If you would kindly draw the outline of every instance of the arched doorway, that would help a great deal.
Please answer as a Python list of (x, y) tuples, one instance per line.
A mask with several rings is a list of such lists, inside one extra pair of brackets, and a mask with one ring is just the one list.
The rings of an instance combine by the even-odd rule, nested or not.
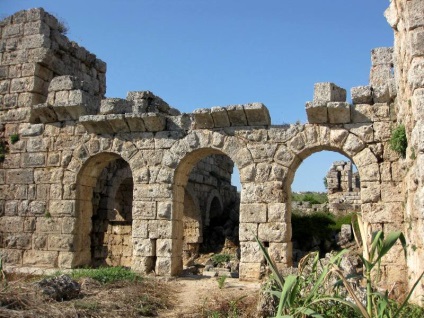
[(133, 182), (131, 170), (128, 163), (119, 156), (112, 153), (102, 153), (89, 158), (82, 168), (77, 177), (77, 231), (75, 239), (76, 255), (74, 266), (86, 265), (97, 266), (103, 265), (132, 267), (132, 216)]
[[(174, 198), (180, 198), (180, 202), (174, 202), (174, 216), (183, 222), (181, 237), (181, 243), (179, 249), (183, 256), (183, 262), (184, 268), (195, 266), (198, 270), (203, 265), (196, 262), (200, 255), (213, 253), (234, 254), (233, 259), (237, 259), (238, 248), (239, 200), (239, 194), (236, 187), (231, 184), (231, 177), (235, 163), (227, 155), (212, 149), (201, 149), (190, 153), (180, 164), (176, 171), (175, 178)], [(181, 194), (185, 196), (181, 199)]]

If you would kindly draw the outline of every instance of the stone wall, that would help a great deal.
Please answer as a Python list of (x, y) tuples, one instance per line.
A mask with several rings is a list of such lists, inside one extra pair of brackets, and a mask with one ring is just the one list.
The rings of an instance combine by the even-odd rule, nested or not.
[[(406, 157), (401, 160), (399, 168), (395, 170), (400, 176), (401, 181), (403, 182), (402, 193), (405, 208), (399, 211), (404, 211), (403, 217), (399, 220), (407, 237), (409, 247), (408, 252), (407, 273), (409, 280), (409, 287), (411, 287), (424, 268), (424, 242), (422, 233), (424, 233), (423, 192), (424, 186), (423, 156), (424, 99), (424, 2), (420, 0), (393, 0), (385, 13), (388, 22), (393, 29), (395, 34), (394, 57), (394, 71), (398, 93), (396, 104), (397, 123), (405, 125), (408, 142)], [(414, 301), (424, 304), (421, 296), (424, 292), (424, 284), (418, 284), (414, 297)]]
[[(110, 98), (104, 100), (105, 64), (60, 34), (58, 21), (40, 9), (19, 12), (1, 22), (0, 59), (0, 106), (1, 137), (6, 148), (5, 159), (0, 165), (0, 247), (5, 266), (9, 270), (69, 268), (93, 263), (92, 244), (94, 217), (97, 210), (93, 201), (105, 167), (122, 160), (127, 163), (132, 176), (131, 239), (131, 268), (143, 272), (154, 270), (159, 275), (177, 275), (182, 269), (185, 209), (191, 206), (188, 197), (190, 172), (203, 159), (212, 155), (225, 155), (239, 168), (241, 185), (239, 238), (241, 255), (240, 279), (258, 279), (263, 258), (255, 241), (255, 234), (269, 246), (268, 251), (281, 269), (292, 264), (290, 187), (295, 173), (301, 162), (313, 153), (324, 150), (336, 151), (348, 157), (356, 165), (361, 181), (361, 211), (374, 229), (398, 229), (403, 224), (405, 197), (421, 191), (421, 178), (406, 179), (405, 161), (387, 145), (393, 127), (398, 120), (406, 123), (416, 157), (408, 176), (415, 170), (420, 177), (420, 125), (412, 125), (412, 115), (395, 101), (407, 101), (402, 80), (412, 88), (411, 107), (420, 108), (419, 81), (421, 58), (403, 60), (401, 38), (411, 44), (410, 33), (420, 40), (418, 27), (398, 28), (394, 61), (391, 48), (373, 49), (370, 85), (351, 89), (352, 105), (346, 102), (346, 91), (332, 83), (315, 84), (314, 99), (305, 106), (309, 123), (304, 125), (272, 126), (267, 108), (259, 103), (196, 110), (191, 114), (182, 114), (151, 92), (130, 92), (126, 99)], [(419, 195), (407, 200), (407, 212), (413, 223), (408, 239), (416, 243), (418, 251), (409, 262), (412, 273), (420, 266), (421, 231), (414, 232), (422, 223)], [(383, 273), (392, 282), (406, 282), (408, 275), (398, 248), (384, 260)], [(401, 9), (398, 20), (418, 24), (421, 18)], [(395, 1), (405, 6), (420, 6), (422, 1)], [(404, 192), (403, 181), (416, 188)], [(399, 68), (405, 71), (411, 62), (408, 74), (401, 75)], [(20, 140), (12, 143), (11, 136), (17, 134)]]

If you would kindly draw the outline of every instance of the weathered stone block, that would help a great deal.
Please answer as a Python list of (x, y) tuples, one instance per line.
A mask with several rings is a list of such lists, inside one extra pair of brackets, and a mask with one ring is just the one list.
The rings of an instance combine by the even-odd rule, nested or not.
[(212, 107), (211, 110), (211, 115), (213, 119), (214, 123), (214, 126), (218, 128), (223, 127), (229, 127), (230, 125), (230, 121), (227, 112), (226, 108), (222, 107)]
[(10, 169), (12, 170), (7, 170), (6, 175), (6, 182), (9, 184), (30, 184), (34, 182), (34, 171), (31, 169)]
[(318, 104), (314, 102), (307, 102), (305, 105), (305, 109), (307, 114), (308, 122), (311, 124), (319, 124), (328, 123), (328, 110), (325, 102), (325, 105)]
[(241, 262), (239, 266), (239, 276), (240, 280), (253, 281), (259, 280), (261, 276), (261, 263), (259, 262), (255, 263), (251, 263), (243, 262), (243, 260), (241, 260)]
[(386, 85), (390, 82), (389, 81), (393, 76), (392, 70), (392, 66), (389, 64), (379, 64), (372, 66), (370, 73), (370, 78), (369, 82), (372, 87), (377, 87)]
[(166, 119), (162, 114), (156, 113), (145, 113), (147, 114), (142, 114), (141, 116), (143, 120), (146, 131), (153, 132), (157, 132), (165, 130), (166, 126)]
[(291, 236), (292, 232), (290, 223), (276, 222), (269, 222), (267, 223), (263, 223), (259, 224), (258, 231), (258, 236), (259, 240), (267, 242), (288, 242), (291, 240)]
[(70, 253), (73, 249), (73, 243), (74, 235), (61, 234), (59, 235), (49, 235), (48, 242), (48, 250), (53, 251), (70, 251)]
[(74, 76), (68, 75), (64, 75), (60, 76), (57, 76), (52, 79), (49, 86), (48, 90), (49, 92), (56, 91), (64, 91), (78, 89), (82, 89), (83, 85), (80, 79)]
[(131, 113), (132, 111), (132, 105), (129, 101), (125, 99), (115, 98), (108, 98), (102, 100), (100, 106), (100, 114), (120, 114)]
[(265, 204), (253, 203), (249, 204), (240, 204), (240, 222), (242, 223), (247, 222), (247, 223), (251, 222), (256, 223), (263, 223), (267, 221), (267, 205)]
[(405, 20), (406, 24), (406, 27), (410, 30), (414, 29), (421, 26), (424, 26), (424, 17), (422, 13), (423, 11), (424, 13), (424, 4), (422, 1), (418, 0), (412, 0), (406, 2), (406, 11), (408, 15), (408, 19)]
[(117, 133), (126, 132), (130, 132), (130, 129), (127, 124), (125, 120), (125, 116), (122, 114), (108, 114), (107, 116), (106, 114), (106, 119), (113, 131), (113, 132)]
[(158, 239), (156, 242), (156, 256), (161, 257), (166, 257), (171, 258), (173, 254), (172, 251), (172, 247), (173, 243), (172, 239)]
[(61, 201), (50, 200), (49, 203), (49, 211), (51, 215), (73, 216), (75, 215), (75, 202), (72, 200), (59, 200)]
[(333, 83), (327, 82), (323, 82), (321, 83), (315, 83), (314, 88), (314, 94), (313, 101), (316, 106), (325, 106), (329, 102), (346, 102), (346, 90), (337, 86)]
[(165, 239), (172, 238), (175, 236), (172, 230), (172, 221), (162, 220), (150, 220), (148, 224), (148, 228), (149, 236), (150, 239)]
[(327, 107), (329, 123), (334, 124), (338, 124), (349, 123), (350, 121), (350, 104), (346, 102), (327, 102)]
[(371, 104), (372, 102), (372, 90), (371, 86), (367, 85), (369, 86), (360, 86), (351, 88), (351, 93), (352, 103), (355, 104)]
[(264, 260), (264, 257), (258, 243), (256, 241), (254, 242), (240, 242), (240, 248), (241, 258), (242, 262), (246, 262), (250, 263), (261, 262)]
[(259, 223), (249, 223), (241, 222), (239, 225), (239, 239), (242, 243), (244, 241), (248, 241), (252, 242), (255, 241), (255, 237), (257, 236), (258, 224)]
[(380, 104), (376, 104), (372, 105), (364, 104), (357, 104), (352, 107), (352, 122), (357, 123), (369, 123), (379, 121), (390, 121), (390, 107), (385, 103)]
[(269, 126), (271, 123), (269, 112), (265, 105), (261, 103), (250, 103), (252, 104), (247, 104), (243, 105), (248, 124), (250, 126)]
[(247, 126), (247, 120), (243, 105), (233, 105), (226, 107), (229, 120), (231, 124), (231, 126)]
[(158, 202), (157, 205), (157, 214), (159, 218), (170, 220), (172, 215), (172, 203), (170, 202)]
[(286, 264), (291, 265), (292, 261), (292, 255), (293, 253), (292, 248), (292, 244), (291, 242), (285, 243), (276, 243), (270, 242), (269, 245), (268, 252), (271, 258), (277, 263), (282, 263)]
[(197, 109), (192, 112), (193, 116), (196, 130), (197, 129), (207, 129), (214, 128), (215, 122), (214, 124), (213, 118), (211, 114), (211, 110), (203, 108), (204, 109)]
[(287, 204), (285, 203), (269, 203), (268, 206), (268, 222), (290, 222), (290, 216), (287, 210)]
[(371, 61), (373, 66), (382, 64), (387, 65), (387, 64), (392, 65), (393, 63), (393, 48), (391, 47), (378, 47), (380, 48), (375, 48), (371, 50)]
[(46, 251), (32, 250), (28, 250), (24, 252), (23, 257), (23, 265), (35, 266), (44, 267), (48, 267), (52, 268), (57, 267), (58, 259), (58, 252), (54, 251)]

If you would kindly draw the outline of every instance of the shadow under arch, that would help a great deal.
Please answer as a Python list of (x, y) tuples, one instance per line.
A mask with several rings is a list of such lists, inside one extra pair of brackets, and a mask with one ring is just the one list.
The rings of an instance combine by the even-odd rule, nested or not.
[[(211, 207), (219, 208), (222, 213), (226, 200), (224, 196), (230, 197), (230, 191), (220, 191), (220, 176), (209, 169), (207, 160), (214, 160), (214, 158), (227, 158), (223, 162), (227, 161), (231, 162), (231, 171), (228, 178), (221, 182), (226, 184), (222, 186), (222, 190), (229, 185), (234, 188), (234, 193), (237, 197), (237, 188), (231, 185), (231, 176), (233, 168), (237, 163), (230, 155), (220, 150), (212, 148), (201, 148), (188, 153), (180, 162), (175, 170), (173, 188), (173, 209), (172, 213), (174, 242), (173, 247), (174, 262), (173, 267), (173, 274), (181, 273), (183, 269), (183, 263), (181, 257), (187, 248), (184, 235), (184, 230), (185, 226), (183, 221), (187, 215), (186, 211), (188, 202), (198, 202), (202, 219), (197, 223), (204, 227), (196, 229), (202, 239), (203, 231), (205, 227), (209, 226), (209, 215)], [(209, 190), (196, 191), (192, 185), (193, 177), (192, 173), (195, 168), (197, 171), (203, 169), (210, 174), (210, 179), (215, 178), (218, 184), (213, 188), (211, 185)], [(203, 179), (200, 175), (199, 184), (204, 181), (206, 185), (208, 182), (207, 172)], [(189, 201), (185, 196), (190, 195)]]
[[(98, 231), (105, 231), (102, 222), (93, 225), (93, 215), (99, 208), (99, 212), (104, 214), (104, 221), (114, 220), (122, 224), (126, 222), (129, 226), (131, 231), (132, 212), (132, 199), (133, 183), (131, 169), (128, 163), (119, 154), (108, 152), (104, 152), (94, 155), (86, 160), (77, 175), (76, 184), (76, 206), (74, 244), (74, 258), (72, 266), (74, 267), (86, 265), (96, 265), (94, 261), (93, 240), (92, 234), (95, 228), (103, 228)], [(108, 195), (104, 198), (96, 198), (94, 193), (100, 177), (106, 168), (109, 168), (114, 163), (124, 168), (128, 172), (122, 173), (115, 173), (112, 180), (113, 184), (108, 185)], [(122, 193), (124, 187), (131, 192), (130, 200), (131, 202), (127, 202), (125, 207), (116, 202), (119, 193), (120, 199), (124, 199)], [(130, 232), (128, 241), (132, 241)], [(120, 215), (125, 208), (124, 216)], [(102, 203), (104, 208), (100, 211)], [(123, 264), (127, 266), (131, 264)], [(132, 254), (132, 247), (130, 247)]]

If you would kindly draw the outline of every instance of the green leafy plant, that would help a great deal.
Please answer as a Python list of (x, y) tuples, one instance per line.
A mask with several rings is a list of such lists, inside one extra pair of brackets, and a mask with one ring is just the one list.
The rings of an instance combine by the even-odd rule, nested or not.
[(10, 140), (11, 144), (14, 144), (20, 140), (19, 134), (13, 134), (11, 135), (10, 136)]
[(223, 289), (223, 288), (225, 285), (225, 283), (227, 276), (224, 275), (217, 278), (217, 280), (219, 289)]
[(85, 268), (73, 270), (71, 273), (72, 278), (77, 279), (86, 277), (91, 278), (100, 282), (104, 284), (113, 282), (126, 280), (129, 281), (133, 281), (141, 279), (141, 276), (138, 275), (130, 270), (123, 267), (100, 267), (98, 268)]
[(0, 141), (0, 162), (3, 162), (5, 160), (5, 156), (7, 149), (5, 143), (2, 141)]
[(231, 255), (227, 254), (216, 254), (212, 256), (211, 259), (213, 262), (215, 266), (216, 266), (227, 263), (228, 262), (231, 260)]
[(406, 156), (406, 150), (408, 145), (405, 127), (403, 124), (401, 124), (392, 130), (391, 137), (389, 142), (391, 149), (399, 154), (403, 158), (407, 157)]

